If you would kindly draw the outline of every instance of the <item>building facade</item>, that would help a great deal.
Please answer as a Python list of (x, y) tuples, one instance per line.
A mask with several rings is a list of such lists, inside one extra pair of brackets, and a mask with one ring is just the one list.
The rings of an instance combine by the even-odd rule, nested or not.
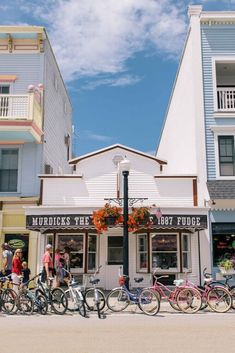
[(24, 206), (29, 205), (37, 205), (40, 201), (40, 182), (37, 174), (44, 173), (68, 173), (71, 169), (67, 161), (71, 158), (71, 104), (65, 86), (44, 28), (35, 26), (0, 26), (0, 33), (0, 210), (0, 241), (9, 243), (13, 249), (23, 247), (24, 259), (28, 261), (33, 273), (36, 269), (37, 255), (37, 234), (26, 229)]
[[(153, 282), (152, 271), (156, 270), (158, 274), (168, 275), (167, 282), (172, 283), (175, 278), (184, 278), (185, 271), (194, 282), (200, 282), (201, 270), (201, 259), (206, 259), (207, 239), (206, 231), (207, 227), (207, 209), (198, 206), (197, 177), (193, 175), (164, 176), (163, 171), (167, 166), (165, 161), (122, 145), (115, 145), (71, 160), (70, 164), (74, 166), (74, 173), (69, 175), (41, 175), (42, 187), (42, 204), (38, 206), (30, 206), (26, 208), (27, 228), (32, 231), (39, 232), (38, 257), (39, 261), (48, 241), (52, 244), (54, 250), (59, 248), (62, 252), (67, 245), (70, 249), (71, 255), (71, 271), (74, 275), (83, 279), (101, 265), (99, 276), (101, 286), (107, 289), (114, 288), (118, 283), (118, 273), (123, 264), (123, 228), (119, 226), (109, 227), (107, 231), (98, 234), (92, 222), (92, 213), (103, 206), (107, 201), (114, 205), (123, 198), (123, 178), (119, 168), (119, 163), (125, 156), (131, 161), (131, 168), (128, 180), (129, 190), (129, 198), (135, 207), (143, 205), (151, 207), (151, 216), (152, 224), (135, 232), (129, 232), (129, 269), (131, 285), (134, 285), (133, 278), (140, 275), (144, 277), (143, 286), (147, 286)], [(38, 272), (41, 266), (40, 260), (38, 264)], [(159, 206), (162, 212), (159, 216)], [(131, 204), (129, 209), (131, 213)]]
[[(208, 251), (211, 260), (211, 267), (214, 273), (218, 272), (218, 263), (225, 254), (234, 255), (235, 251), (235, 149), (234, 145), (235, 125), (235, 12), (202, 12), (202, 6), (189, 6), (190, 24), (183, 53), (169, 105), (157, 152), (158, 156), (164, 155), (167, 159), (169, 168), (166, 172), (177, 173), (183, 169), (189, 173), (194, 173), (198, 176), (199, 194), (199, 204), (208, 208), (210, 221), (208, 237), (210, 244)], [(169, 143), (172, 138), (177, 141), (177, 151)]]

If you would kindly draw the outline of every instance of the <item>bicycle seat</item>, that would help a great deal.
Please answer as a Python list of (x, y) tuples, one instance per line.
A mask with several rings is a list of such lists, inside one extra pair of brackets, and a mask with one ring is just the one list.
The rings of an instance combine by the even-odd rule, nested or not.
[(173, 281), (173, 283), (175, 286), (179, 286), (185, 281), (183, 279), (177, 279)]
[(100, 280), (101, 279), (93, 279), (95, 280), (90, 280), (90, 283), (93, 284), (98, 284)]
[(142, 282), (144, 278), (142, 277), (138, 278), (134, 278), (134, 280), (137, 284), (138, 283)]
[(72, 287), (76, 287), (79, 286), (79, 283), (77, 282), (73, 282), (69, 285)]
[(213, 278), (211, 277), (209, 278), (204, 278), (204, 282), (207, 283), (209, 283), (213, 281)]

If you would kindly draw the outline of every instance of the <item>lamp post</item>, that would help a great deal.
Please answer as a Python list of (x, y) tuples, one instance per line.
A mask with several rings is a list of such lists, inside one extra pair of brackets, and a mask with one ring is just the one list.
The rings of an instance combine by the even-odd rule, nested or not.
[(122, 172), (124, 182), (123, 183), (123, 274), (128, 277), (126, 279), (126, 284), (129, 289), (129, 242), (128, 221), (128, 214), (129, 216), (128, 209), (129, 204), (128, 191), (128, 179), (130, 167), (130, 161), (125, 157), (119, 164), (120, 169)]

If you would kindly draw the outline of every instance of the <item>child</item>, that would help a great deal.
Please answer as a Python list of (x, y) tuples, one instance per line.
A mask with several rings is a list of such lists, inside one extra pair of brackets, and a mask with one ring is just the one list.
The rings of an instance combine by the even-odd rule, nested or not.
[(23, 262), (22, 263), (22, 269), (23, 279), (23, 283), (26, 283), (29, 279), (31, 272), (26, 261), (25, 261)]

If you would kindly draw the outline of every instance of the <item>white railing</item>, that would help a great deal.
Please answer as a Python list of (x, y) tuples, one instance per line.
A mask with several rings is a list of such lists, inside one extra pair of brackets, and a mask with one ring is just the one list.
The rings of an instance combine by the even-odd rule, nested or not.
[(221, 88), (217, 88), (217, 101), (218, 111), (235, 111), (235, 87), (225, 87)]
[(31, 98), (29, 94), (23, 95), (10, 95), (4, 94), (6, 95), (0, 95), (0, 120), (4, 119), (24, 119), (31, 120), (32, 118)]

